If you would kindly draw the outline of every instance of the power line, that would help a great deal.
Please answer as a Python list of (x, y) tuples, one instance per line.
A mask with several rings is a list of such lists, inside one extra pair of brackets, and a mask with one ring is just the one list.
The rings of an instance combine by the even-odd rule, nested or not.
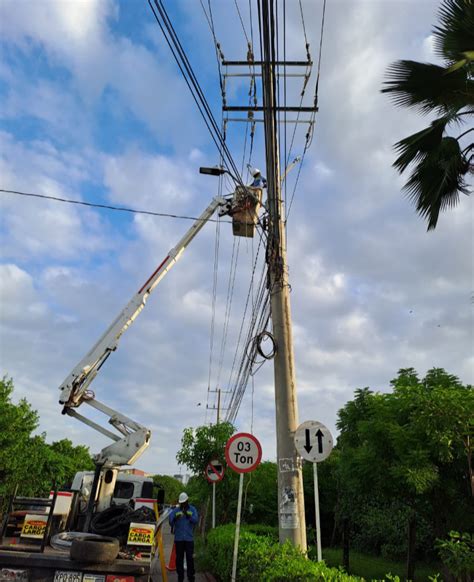
[[(47, 195), (17, 191), (16, 190), (0, 189), (0, 193), (7, 193), (20, 196), (51, 200), (58, 202), (79, 205), (96, 208), (108, 210), (139, 214), (179, 219), (191, 220), (195, 221), (200, 219), (197, 217), (150, 211), (134, 209), (126, 207), (120, 207), (109, 205), (89, 202), (69, 199)], [(217, 219), (208, 219), (207, 222), (225, 222), (230, 223), (230, 221), (221, 221)]]
[(324, 28), (325, 22), (326, 0), (323, 0), (323, 5), (321, 25), (320, 36), (319, 52), (318, 59), (318, 63), (317, 76), (315, 90), (315, 97), (314, 101), (316, 107), (317, 106), (318, 94), (320, 76), (321, 62), (323, 42)]
[[(248, 35), (246, 31), (242, 16), (239, 8), (237, 0), (234, 0), (236, 8), (240, 21), (245, 38), (248, 46), (251, 46)], [(252, 49), (253, 51), (253, 46)]]
[[(314, 126), (317, 108), (318, 106), (318, 97), (320, 77), (321, 65), (325, 20), (326, 4), (326, 0), (323, 0), (319, 47), (319, 51), (317, 69), (317, 73), (314, 96), (314, 106), (315, 110), (312, 114), (310, 118), (308, 131), (306, 135), (306, 139), (304, 149), (298, 170), (297, 176), (294, 185), (292, 194), (289, 205), (287, 207), (285, 221), (285, 225), (290, 213), (300, 176), (306, 153), (312, 142), (314, 134)], [(300, 5), (301, 15), (304, 28), (304, 19), (302, 6), (300, 1)], [(302, 97), (304, 93), (304, 87), (303, 89)], [(295, 132), (293, 134), (293, 138), (294, 140)]]
[(239, 173), (238, 169), (229, 149), (226, 144), (212, 112), (208, 102), (192, 68), (188, 58), (163, 4), (162, 0), (148, 0), (149, 5), (185, 81), (213, 140), (218, 149), (221, 147), (224, 155), (224, 163), (228, 171), (239, 184), (244, 186), (242, 178)]

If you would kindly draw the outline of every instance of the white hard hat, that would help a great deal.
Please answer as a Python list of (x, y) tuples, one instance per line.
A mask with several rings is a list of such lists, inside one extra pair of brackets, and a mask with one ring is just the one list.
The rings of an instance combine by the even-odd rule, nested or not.
[(253, 176), (255, 176), (261, 173), (259, 169), (257, 168), (255, 168), (253, 172)]
[(184, 503), (189, 499), (187, 494), (184, 492), (182, 492), (179, 496), (178, 502), (180, 503)]

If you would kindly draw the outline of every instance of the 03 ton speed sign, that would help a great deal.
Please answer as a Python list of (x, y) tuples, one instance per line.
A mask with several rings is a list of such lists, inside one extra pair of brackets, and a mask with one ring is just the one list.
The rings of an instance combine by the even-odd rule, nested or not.
[(225, 455), (227, 463), (235, 472), (244, 473), (253, 471), (260, 463), (262, 455), (261, 445), (256, 437), (249, 433), (239, 433), (232, 436), (227, 442), (225, 451)]

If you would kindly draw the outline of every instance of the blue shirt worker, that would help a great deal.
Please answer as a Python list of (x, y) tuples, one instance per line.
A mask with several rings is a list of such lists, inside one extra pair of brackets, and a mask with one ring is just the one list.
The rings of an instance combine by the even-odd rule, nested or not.
[(195, 582), (194, 553), (194, 529), (198, 521), (198, 513), (195, 507), (189, 503), (188, 495), (183, 491), (178, 498), (179, 505), (173, 509), (169, 517), (169, 523), (175, 536), (176, 556), (176, 566), (178, 582), (184, 582), (184, 555), (186, 555), (187, 574), (189, 582)]
[(253, 177), (253, 181), (250, 185), (250, 187), (256, 188), (260, 188), (262, 189), (267, 187), (267, 183), (266, 179), (262, 176), (260, 170), (256, 168), (257, 169), (254, 169), (252, 173)]

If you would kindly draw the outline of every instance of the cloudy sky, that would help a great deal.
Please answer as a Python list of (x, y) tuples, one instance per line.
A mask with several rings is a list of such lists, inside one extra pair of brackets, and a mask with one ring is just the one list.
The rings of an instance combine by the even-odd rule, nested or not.
[[(458, 208), (442, 216), (437, 230), (429, 233), (401, 192), (403, 181), (393, 169), (393, 142), (427, 125), (429, 120), (396, 108), (379, 92), (386, 67), (395, 59), (434, 60), (430, 31), (436, 20), (437, 1), (329, 0), (326, 13), (317, 120), (313, 143), (305, 159), (288, 222), (288, 246), (300, 420), (318, 419), (334, 430), (338, 410), (360, 386), (385, 391), (400, 367), (415, 367), (422, 376), (432, 366), (443, 367), (466, 383), (474, 381), (473, 334), (473, 200), (464, 196)], [(216, 179), (198, 174), (199, 165), (216, 165), (219, 157), (168, 49), (146, 1), (88, 0), (5, 0), (0, 3), (0, 188), (196, 217), (218, 191)], [(58, 386), (191, 224), (186, 220), (118, 213), (1, 193), (0, 281), (1, 285), (0, 372), (15, 379), (15, 398), (26, 397), (38, 411), (49, 441), (67, 437), (98, 452), (108, 441), (76, 421), (60, 414)], [(93, 383), (97, 398), (153, 429), (153, 443), (137, 464), (145, 470), (172, 474), (179, 471), (175, 458), (183, 428), (213, 420), (214, 393), (208, 393), (211, 360), (211, 387), (227, 388), (259, 240), (234, 242), (227, 222), (208, 224), (150, 298), (145, 309)], [(182, 0), (167, 3), (175, 27), (218, 120), (221, 104), (213, 41), (199, 0)], [(264, 458), (275, 459), (274, 408), (271, 362), (257, 371), (243, 401), (236, 425), (243, 431), (252, 428), (263, 444)], [(246, 59), (247, 46), (234, 1), (214, 0), (212, 4), (217, 39), (228, 59)], [(292, 58), (305, 58), (304, 35), (297, 1), (287, 3), (287, 55)], [(305, 24), (314, 59), (318, 54), (322, 0), (303, 0)], [(229, 142), (239, 167), (244, 153), (245, 125), (229, 123)], [(210, 344), (216, 232), (219, 236), (214, 348), (210, 358)], [(238, 257), (226, 340), (223, 334), (232, 254)], [(252, 164), (265, 167), (261, 124), (256, 133)], [(247, 99), (243, 79), (229, 80), (228, 100)], [(247, 1), (238, 0), (247, 36), (251, 33)], [(304, 128), (295, 138), (294, 155), (302, 154)], [(299, 102), (297, 80), (292, 80), (287, 95)], [(298, 171), (287, 178), (290, 195)], [(254, 5), (253, 32), (259, 27)]]

